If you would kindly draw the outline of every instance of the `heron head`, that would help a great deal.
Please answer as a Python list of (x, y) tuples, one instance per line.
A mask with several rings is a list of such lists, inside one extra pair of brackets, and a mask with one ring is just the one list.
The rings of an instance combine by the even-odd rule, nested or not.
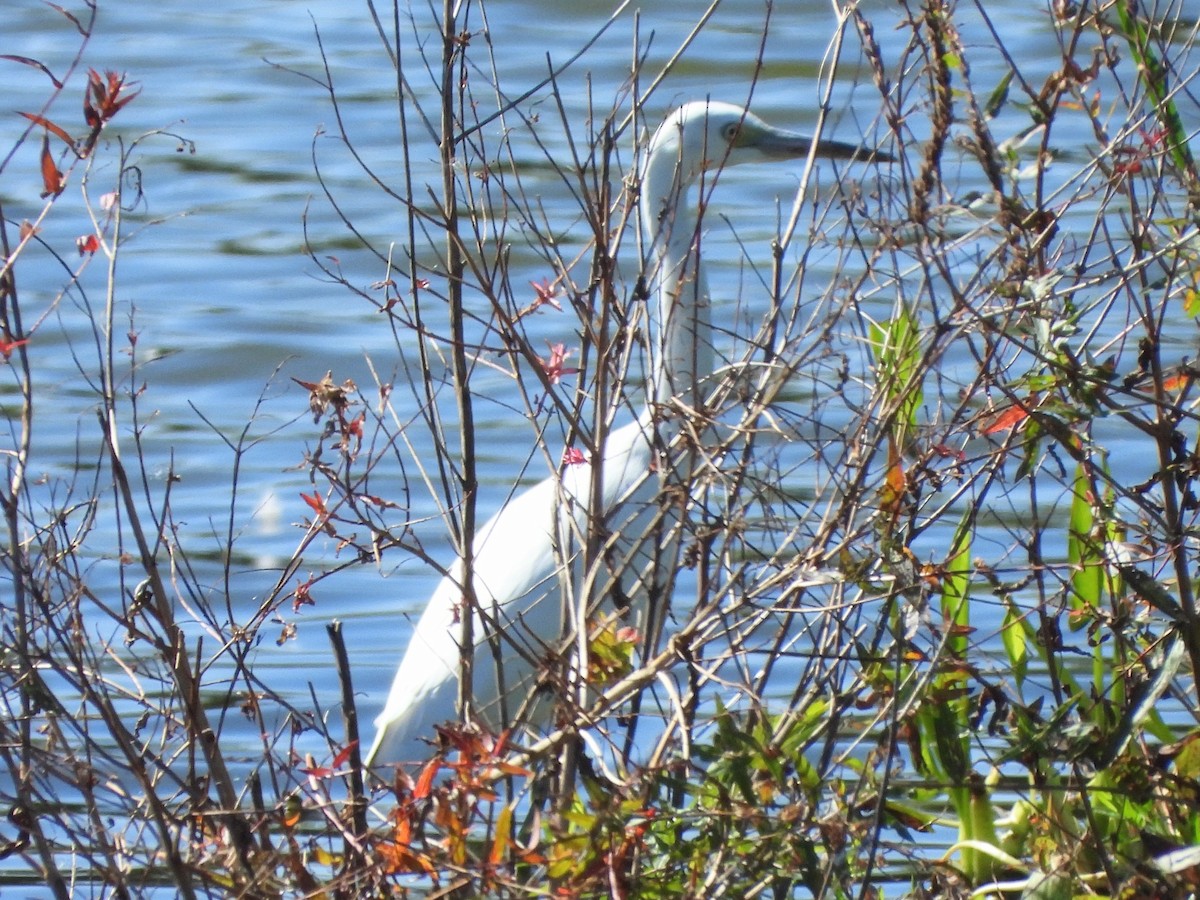
[[(806, 136), (776, 128), (742, 107), (717, 101), (694, 101), (681, 106), (661, 125), (651, 142), (648, 158), (653, 166), (656, 160), (668, 162), (674, 167), (678, 188), (685, 189), (706, 172), (746, 162), (803, 158), (813, 151), (813, 140)], [(815, 156), (828, 158), (890, 160), (891, 156), (868, 147), (829, 140), (816, 141)]]

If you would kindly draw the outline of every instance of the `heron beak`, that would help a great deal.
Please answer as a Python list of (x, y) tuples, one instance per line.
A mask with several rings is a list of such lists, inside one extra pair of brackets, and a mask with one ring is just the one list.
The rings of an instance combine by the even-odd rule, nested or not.
[[(803, 135), (776, 129), (762, 130), (755, 134), (747, 134), (745, 128), (741, 137), (747, 138), (746, 145), (754, 147), (769, 158), (781, 160), (807, 157), (814, 146), (812, 139)], [(895, 157), (877, 148), (832, 140), (816, 141), (815, 156), (819, 158), (881, 162), (895, 161)]]

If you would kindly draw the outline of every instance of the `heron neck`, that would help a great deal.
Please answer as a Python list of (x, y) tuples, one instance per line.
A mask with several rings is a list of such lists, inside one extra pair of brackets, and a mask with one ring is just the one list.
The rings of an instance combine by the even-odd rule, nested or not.
[(679, 184), (677, 159), (656, 157), (653, 153), (642, 183), (642, 219), (650, 252), (652, 335), (650, 401), (664, 404), (673, 399), (693, 408), (699, 401), (700, 382), (713, 372), (713, 355), (711, 337), (710, 302), (700, 263), (699, 208), (694, 198), (696, 188)]

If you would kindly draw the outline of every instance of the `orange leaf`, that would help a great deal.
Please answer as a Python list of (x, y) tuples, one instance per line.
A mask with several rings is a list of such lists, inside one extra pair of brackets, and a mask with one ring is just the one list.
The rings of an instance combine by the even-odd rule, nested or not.
[(897, 458), (889, 467), (886, 477), (886, 483), (893, 493), (898, 496), (903, 493), (906, 487), (906, 476), (902, 464)]
[(59, 126), (41, 115), (22, 112), (18, 114), (31, 120), (36, 124), (40, 125), (64, 141), (69, 147), (74, 148), (75, 142), (71, 135)]
[(1163, 379), (1163, 391), (1178, 391), (1186, 389), (1190, 383), (1193, 376), (1187, 372), (1182, 372)]
[(513, 763), (501, 761), (493, 764), (495, 769), (505, 775), (525, 777), (532, 777), (533, 771)]
[(989, 435), (1004, 431), (1010, 430), (1029, 417), (1029, 410), (1022, 406), (1014, 404), (1001, 412), (992, 419), (990, 423), (981, 428), (981, 434)]
[(288, 798), (284, 803), (280, 814), (282, 823), (288, 828), (292, 828), (300, 822), (303, 814), (303, 804), (297, 797), (293, 796)]
[(320, 496), (315, 494), (310, 496), (300, 492), (301, 497), (320, 517), (324, 518), (329, 516), (324, 501)]
[(888, 467), (885, 475), (884, 484), (880, 492), (880, 507), (894, 516), (898, 516), (902, 510), (902, 501), (907, 489), (907, 478), (902, 463), (899, 450), (894, 440), (889, 438), (888, 451)]
[(538, 851), (534, 849), (526, 849), (518, 846), (517, 851), (520, 860), (526, 864), (538, 866), (545, 866), (547, 862), (547, 858)]
[(385, 868), (385, 872), (390, 875), (403, 874), (420, 874), (435, 875), (435, 869), (423, 855), (415, 852), (405, 845), (389, 843), (381, 843), (377, 849), (378, 855)]
[(44, 190), (40, 197), (59, 196), (65, 187), (65, 180), (63, 174), (57, 169), (49, 149), (48, 136), (44, 136), (41, 157), (41, 169)]
[[(407, 816), (401, 816), (397, 821), (393, 833), (393, 839), (395, 843), (405, 846), (409, 846), (411, 842), (412, 823)], [(399, 815), (398, 811), (393, 814)]]
[(441, 758), (434, 758), (428, 762), (422, 771), (413, 790), (413, 799), (424, 799), (430, 795), (433, 781), (442, 764)]

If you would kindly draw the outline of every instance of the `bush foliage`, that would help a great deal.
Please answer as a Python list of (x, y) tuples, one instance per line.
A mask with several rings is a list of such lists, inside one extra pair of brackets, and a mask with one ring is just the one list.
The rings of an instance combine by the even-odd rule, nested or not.
[[(412, 10), (435, 39), (414, 56), (378, 13), (373, 20), (393, 60), (404, 175), (392, 180), (370, 168), (337, 114), (333, 134), (404, 215), (397, 244), (375, 246), (316, 168), (318, 182), (356, 247), (375, 256), (378, 280), (359, 286), (327, 256), (312, 260), (350, 299), (393, 323), (397, 374), (363, 390), (336, 374), (301, 385), (316, 423), (306, 449), (308, 522), (275, 590), (252, 604), (197, 579), (171, 513), (172, 477), (148, 468), (141, 444), (140, 372), (117, 287), (141, 144), (109, 127), (139, 95), (127, 75), (73, 68), (53, 82), (0, 169), (4, 196), (42, 193), (36, 220), (0, 219), (0, 338), (9, 436), (4, 452), (0, 681), (4, 880), (39, 882), (64, 899), (85, 883), (98, 893), (257, 896), (733, 897), (1184, 896), (1200, 884), (1196, 671), (1200, 671), (1196, 368), (1190, 358), (1200, 306), (1199, 177), (1193, 155), (1197, 24), (1172, 2), (1048, 2), (1035, 12), (1057, 38), (1058, 59), (1024, 60), (983, 3), (902, 2), (892, 9), (841, 7), (822, 96), (856, 72), (855, 108), (879, 111), (861, 126), (895, 161), (837, 168), (818, 192), (807, 168), (768, 259), (748, 261), (743, 305), (719, 308), (719, 371), (665, 458), (688, 473), (668, 617), (660, 635), (597, 614), (588, 621), (588, 693), (560, 691), (552, 727), (534, 735), (446, 724), (427, 764), (381, 785), (363, 777), (351, 668), (336, 625), (329, 628), (344, 692), (340, 716), (299, 707), (253, 667), (254, 647), (277, 636), (280, 614), (347, 569), (417, 558), (443, 573), (449, 562), (425, 551), (411, 496), (425, 496), (460, 551), (477, 527), (479, 404), (503, 404), (531, 426), (526, 475), (548, 476), (642, 406), (646, 325), (634, 160), (665, 106), (662, 71), (641, 71), (585, 123), (551, 118), (563, 106), (552, 76), (531, 95), (505, 99), (477, 9)], [(45, 476), (39, 463), (36, 347), (48, 311), (21, 291), (26, 270), (58, 266), (69, 297), (87, 268), (107, 266), (107, 297), (87, 307), (96, 341), (80, 379), (99, 415), (82, 426), (77, 470)], [(72, 247), (51, 246), (42, 236), (65, 191), (83, 188), (93, 227)], [(531, 156), (575, 202), (574, 221), (549, 220), (528, 179)], [(221, 737), (237, 709), (264, 735), (259, 759), (233, 761)], [(543, 316), (560, 316), (574, 343), (546, 347)], [(119, 561), (116, 593), (94, 589), (99, 559)], [(36, 189), (14, 173), (21, 147), (40, 161)], [(321, 85), (335, 114), (343, 100), (327, 69)], [(964, 42), (958, 28), (966, 19), (991, 42)], [(547, 673), (571, 671), (567, 650), (546, 662)], [(86, 43), (95, 21), (73, 18)], [(584, 543), (603, 543), (600, 519)], [(316, 555), (327, 565), (300, 581)]]

